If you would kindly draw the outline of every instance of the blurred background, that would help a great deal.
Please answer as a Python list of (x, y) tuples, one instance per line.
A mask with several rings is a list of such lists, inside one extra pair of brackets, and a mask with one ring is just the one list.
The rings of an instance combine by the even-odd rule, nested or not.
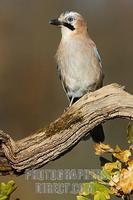
[[(63, 11), (72, 10), (79, 12), (88, 20), (88, 30), (91, 37), (95, 42), (102, 58), (105, 77), (104, 81), (104, 85), (115, 82), (126, 86), (126, 90), (132, 93), (133, 91), (133, 31), (133, 0), (114, 0), (110, 1), (104, 0), (76, 0), (72, 1), (52, 0), (45, 1), (41, 0), (1, 0), (0, 3), (0, 129), (11, 135), (16, 140), (27, 136), (38, 129), (47, 125), (61, 115), (61, 114), (67, 106), (68, 102), (56, 73), (56, 65), (54, 57), (58, 45), (61, 38), (60, 29), (48, 24), (49, 19), (59, 16)], [(87, 141), (81, 141), (76, 147), (59, 159), (49, 163), (42, 168), (53, 169), (69, 169), (100, 168), (98, 157), (94, 156), (94, 143), (91, 139)], [(76, 195), (68, 194), (64, 195), (52, 194), (39, 194), (35, 192), (35, 185), (36, 181), (26, 181), (24, 176), (14, 177), (16, 176), (7, 176), (5, 177), (0, 177), (0, 181), (15, 180), (18, 187), (12, 196), (12, 199), (19, 198), (22, 200), (36, 199), (40, 200), (45, 199), (57, 200), (67, 199), (74, 200)], [(104, 123), (104, 128), (106, 136), (106, 142), (114, 145), (118, 144), (122, 147), (126, 147), (127, 143), (126, 136), (127, 121), (118, 119)]]

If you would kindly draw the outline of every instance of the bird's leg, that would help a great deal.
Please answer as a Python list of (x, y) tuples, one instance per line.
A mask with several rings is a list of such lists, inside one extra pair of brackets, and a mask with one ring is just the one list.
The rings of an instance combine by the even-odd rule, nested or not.
[(73, 100), (74, 102), (74, 97), (71, 98), (71, 100), (68, 96), (69, 102), (70, 100), (69, 106), (64, 109), (64, 112), (66, 112), (70, 106), (74, 103)]
[(73, 103), (74, 97), (74, 95), (71, 99), (69, 106), (70, 107)]

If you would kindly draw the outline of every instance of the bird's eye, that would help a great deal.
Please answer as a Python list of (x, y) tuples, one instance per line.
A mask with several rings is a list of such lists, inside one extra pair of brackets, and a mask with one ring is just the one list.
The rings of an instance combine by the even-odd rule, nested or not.
[(72, 22), (74, 20), (73, 17), (68, 17), (67, 21), (68, 19), (68, 22)]

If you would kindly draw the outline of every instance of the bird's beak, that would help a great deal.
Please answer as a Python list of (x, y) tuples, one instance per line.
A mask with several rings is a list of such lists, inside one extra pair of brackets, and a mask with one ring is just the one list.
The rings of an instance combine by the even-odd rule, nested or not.
[(58, 19), (52, 19), (49, 21), (49, 25), (50, 24), (58, 26), (61, 26), (62, 25), (66, 27), (72, 31), (73, 31), (75, 30), (74, 26), (66, 22), (61, 21)]
[(50, 21), (49, 19), (49, 24), (58, 26), (63, 24), (62, 23), (62, 22), (57, 19), (51, 19)]

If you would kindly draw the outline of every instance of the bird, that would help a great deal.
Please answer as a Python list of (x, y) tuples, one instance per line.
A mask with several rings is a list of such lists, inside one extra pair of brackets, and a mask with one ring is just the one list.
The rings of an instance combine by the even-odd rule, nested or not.
[[(65, 11), (57, 18), (49, 20), (49, 24), (57, 26), (61, 28), (61, 35), (62, 35), (60, 43), (55, 56), (57, 64), (57, 70), (59, 78), (60, 79), (64, 90), (69, 100), (69, 106), (70, 106), (87, 93), (92, 92), (102, 87), (104, 77), (101, 58), (96, 45), (89, 35), (88, 30), (87, 22), (82, 15), (74, 11)], [(101, 140), (105, 140), (103, 135)]]

